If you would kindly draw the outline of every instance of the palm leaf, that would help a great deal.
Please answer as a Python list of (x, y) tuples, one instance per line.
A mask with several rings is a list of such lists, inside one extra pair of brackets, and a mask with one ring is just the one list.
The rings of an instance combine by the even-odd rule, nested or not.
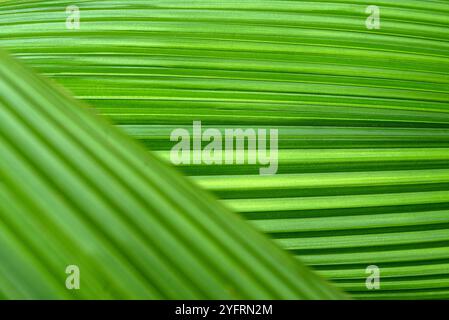
[[(172, 144), (169, 139), (170, 131), (178, 127), (189, 128), (194, 120), (201, 120), (204, 126), (222, 129), (235, 127), (280, 128), (279, 174), (272, 177), (258, 177), (258, 166), (245, 165), (211, 166), (202, 165), (180, 166), (182, 171), (200, 185), (214, 192), (225, 203), (319, 272), (357, 298), (449, 298), (449, 190), (448, 176), (449, 144), (449, 39), (448, 4), (444, 1), (371, 1), (381, 7), (381, 30), (366, 30), (365, 25), (367, 2), (354, 0), (312, 1), (256, 1), (220, 2), (204, 0), (194, 1), (111, 1), (80, 1), (81, 30), (65, 30), (65, 1), (41, 2), (7, 1), (2, 4), (0, 44), (37, 70), (56, 80), (134, 137), (167, 160)], [(368, 292), (365, 287), (365, 267), (372, 264), (381, 267), (381, 290)]]
[[(40, 79), (2, 53), (0, 67), (0, 153), (2, 160), (0, 164), (0, 261), (0, 297), (7, 298), (139, 298), (174, 299), (213, 298), (217, 299), (340, 298), (345, 297), (257, 232), (243, 220), (228, 211), (207, 194), (197, 190), (192, 185), (147, 153), (110, 125), (95, 117), (58, 89)], [(65, 288), (65, 271), (68, 264), (80, 267), (82, 284), (80, 290), (70, 291)]]

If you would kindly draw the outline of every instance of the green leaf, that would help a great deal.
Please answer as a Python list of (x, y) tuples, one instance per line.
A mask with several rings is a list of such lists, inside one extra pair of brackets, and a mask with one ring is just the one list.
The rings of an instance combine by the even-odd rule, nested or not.
[[(226, 209), (209, 195), (200, 190), (149, 154), (116, 129), (91, 113), (56, 87), (39, 78), (5, 55), (1, 53), (0, 72), (0, 227), (0, 298), (39, 299), (81, 298), (100, 299), (124, 298), (153, 299), (329, 299), (346, 297), (256, 231), (246, 222)], [(66, 288), (66, 268), (69, 264), (80, 268), (81, 289), (71, 291)]]
[[(225, 1), (200, 0), (188, 1), (83, 1), (78, 4), (81, 11), (81, 29), (65, 30), (65, 1), (33, 2), (6, 1), (1, 5), (0, 44), (25, 62), (70, 90), (162, 158), (169, 160), (170, 132), (179, 127), (191, 130), (192, 121), (201, 120), (204, 128), (279, 128), (279, 171), (274, 177), (260, 177), (258, 165), (183, 165), (178, 168), (196, 183), (208, 189), (280, 244), (356, 298), (449, 298), (449, 183), (448, 179), (449, 159), (449, 5), (446, 1), (388, 0), (286, 1), (261, 0)], [(365, 268), (373, 263), (381, 268), (381, 290), (366, 291)], [(380, 6), (381, 29), (368, 30), (365, 26), (367, 5)]]

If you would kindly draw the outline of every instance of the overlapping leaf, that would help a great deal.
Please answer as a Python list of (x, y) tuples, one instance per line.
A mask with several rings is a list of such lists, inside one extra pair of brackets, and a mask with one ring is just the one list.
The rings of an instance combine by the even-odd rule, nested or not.
[[(255, 299), (297, 299), (301, 298), (318, 299), (343, 298), (344, 296), (256, 231), (245, 221), (225, 209), (216, 201), (141, 149), (122, 133), (93, 115), (51, 85), (47, 84), (6, 56), (2, 54), (0, 65), (0, 247), (0, 298), (43, 299), (78, 298), (103, 299), (120, 298), (159, 299)], [(76, 266), (80, 269), (81, 285), (79, 290), (68, 290), (65, 279), (67, 266)]]
[[(449, 298), (449, 62), (449, 4), (445, 1), (303, 1), (135, 1), (77, 1), (81, 12), (81, 29), (65, 30), (65, 1), (40, 2), (6, 1), (1, 7), (0, 45), (9, 48), (15, 55), (68, 88), (151, 149), (168, 159), (170, 131), (178, 127), (189, 128), (194, 120), (201, 120), (205, 128), (279, 128), (281, 149), (278, 176), (258, 177), (258, 167), (249, 165), (221, 166), (184, 166), (180, 169), (201, 185), (215, 192), (223, 201), (325, 276), (335, 280), (344, 289), (361, 298)], [(380, 291), (368, 292), (365, 286), (365, 267), (373, 263), (381, 268), (382, 286)], [(378, 5), (381, 10), (381, 30), (369, 30), (365, 28), (366, 5)]]

